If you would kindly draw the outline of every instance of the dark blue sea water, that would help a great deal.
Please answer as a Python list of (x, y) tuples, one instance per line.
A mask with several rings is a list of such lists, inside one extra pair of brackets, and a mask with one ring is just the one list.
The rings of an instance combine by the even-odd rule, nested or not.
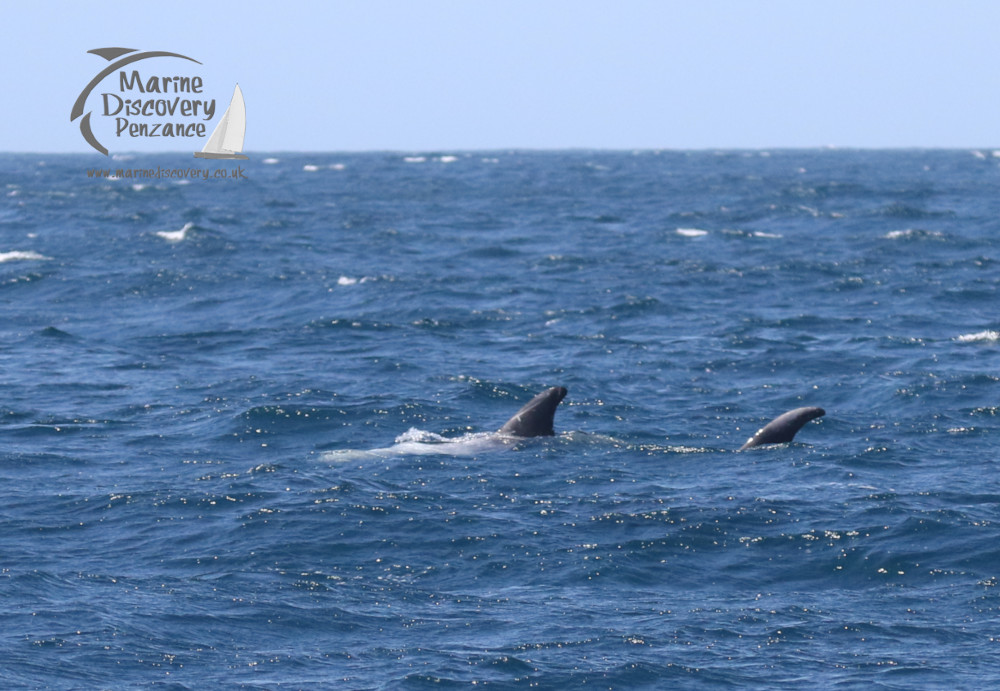
[[(242, 179), (133, 178), (132, 168), (237, 169), (236, 164), (178, 156), (0, 155), (0, 686), (6, 688), (497, 689), (990, 688), (1000, 684), (1000, 193), (1000, 160), (991, 151), (813, 151), (756, 152), (527, 152), (250, 155)], [(555, 384), (570, 390), (556, 417), (557, 436), (504, 444), (489, 435), (535, 393)], [(827, 409), (789, 444), (734, 452), (767, 419), (804, 404)], [(124, 169), (118, 180), (87, 176), (97, 166)]]

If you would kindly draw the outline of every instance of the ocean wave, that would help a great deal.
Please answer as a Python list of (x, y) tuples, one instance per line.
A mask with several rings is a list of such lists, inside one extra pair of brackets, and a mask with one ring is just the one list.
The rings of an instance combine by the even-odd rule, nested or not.
[(876, 211), (876, 215), (888, 218), (907, 219), (935, 219), (948, 217), (951, 212), (943, 211), (931, 211), (915, 206), (900, 203), (896, 202), (888, 205)]
[(348, 286), (367, 283), (367, 282), (376, 280), (376, 277), (367, 276), (363, 276), (359, 278), (343, 275), (341, 275), (337, 280), (337, 285), (344, 286)]
[(186, 239), (188, 232), (194, 227), (194, 223), (188, 222), (183, 227), (178, 230), (170, 231), (157, 231), (156, 235), (172, 243), (180, 242)]
[[(83, 177), (86, 155), (59, 157), (39, 171), (33, 157), (3, 156), (20, 193), (1, 220), (10, 248), (50, 254), (56, 261), (5, 264), (3, 451), (7, 649), (4, 679), (55, 687), (149, 684), (151, 669), (178, 686), (297, 684), (304, 678), (348, 678), (352, 688), (481, 683), (562, 688), (597, 682), (618, 688), (831, 685), (990, 688), (1000, 680), (993, 665), (1000, 577), (993, 442), (1000, 431), (1000, 323), (992, 324), (1000, 240), (991, 230), (992, 174), (966, 152), (775, 151), (771, 157), (705, 153), (503, 152), (500, 165), (475, 164), (480, 154), (439, 151), (410, 166), (401, 153), (281, 154), (281, 166), (260, 164), (255, 184), (154, 185), (142, 192)], [(551, 438), (512, 439), (493, 432), (544, 385), (569, 388)], [(766, 418), (811, 401), (829, 413), (798, 442), (742, 454), (734, 451)], [(783, 183), (801, 166), (816, 193), (784, 201)], [(898, 202), (953, 214), (910, 219), (876, 214)], [(156, 232), (173, 233), (194, 222), (178, 246)]]
[(923, 229), (911, 229), (892, 230), (885, 234), (884, 238), (889, 239), (903, 239), (926, 238), (939, 238), (943, 236), (941, 232), (923, 230)]
[(1000, 341), (1000, 331), (992, 330), (985, 330), (980, 332), (965, 334), (955, 337), (955, 340), (962, 343), (979, 342), (995, 342)]
[(40, 261), (51, 260), (51, 257), (46, 256), (34, 251), (16, 251), (0, 252), (0, 263), (12, 261)]

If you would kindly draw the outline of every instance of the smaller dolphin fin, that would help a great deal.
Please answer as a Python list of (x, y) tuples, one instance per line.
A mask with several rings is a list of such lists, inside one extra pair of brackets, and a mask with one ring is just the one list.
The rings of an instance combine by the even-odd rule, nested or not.
[(774, 419), (754, 434), (739, 450), (741, 451), (764, 444), (777, 444), (791, 442), (798, 431), (808, 422), (825, 414), (824, 409), (817, 407), (802, 407), (787, 412)]
[(522, 437), (554, 436), (554, 416), (558, 406), (567, 394), (567, 389), (558, 385), (538, 394), (505, 423), (499, 433)]

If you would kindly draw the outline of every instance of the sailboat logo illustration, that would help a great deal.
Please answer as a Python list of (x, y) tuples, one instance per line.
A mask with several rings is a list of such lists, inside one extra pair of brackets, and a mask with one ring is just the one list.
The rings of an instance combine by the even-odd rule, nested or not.
[(245, 103), (240, 86), (236, 84), (232, 98), (228, 107), (209, 139), (202, 150), (193, 154), (196, 158), (217, 159), (249, 159), (246, 155), (242, 154), (246, 123)]

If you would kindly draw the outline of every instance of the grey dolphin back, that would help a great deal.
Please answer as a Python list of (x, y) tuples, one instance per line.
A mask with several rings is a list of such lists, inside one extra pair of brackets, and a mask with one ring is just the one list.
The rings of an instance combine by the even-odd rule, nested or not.
[(767, 444), (777, 444), (791, 442), (799, 430), (807, 423), (812, 420), (825, 415), (825, 410), (818, 407), (802, 407), (787, 412), (779, 416), (757, 431), (739, 450), (742, 451), (757, 446)]
[(567, 394), (567, 388), (556, 386), (541, 392), (519, 410), (500, 428), (499, 433), (522, 437), (551, 436), (555, 434), (553, 421), (556, 410), (558, 406)]

